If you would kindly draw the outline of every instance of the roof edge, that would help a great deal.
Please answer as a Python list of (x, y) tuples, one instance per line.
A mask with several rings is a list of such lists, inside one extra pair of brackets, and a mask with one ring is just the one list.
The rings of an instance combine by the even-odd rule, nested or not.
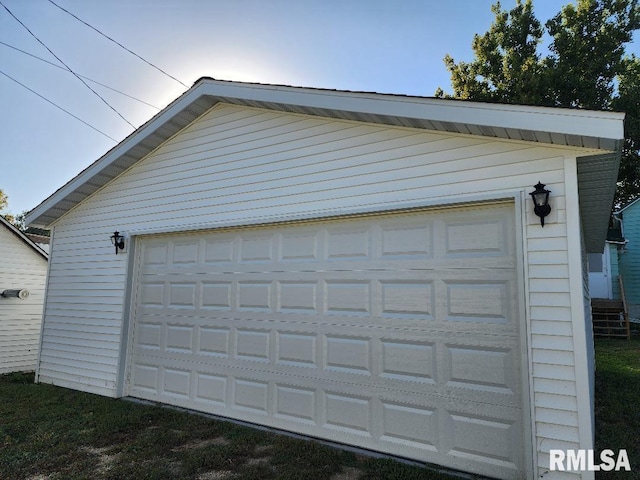
[[(134, 158), (128, 154), (133, 150), (146, 148), (145, 142), (155, 149), (161, 132), (166, 133), (166, 126), (195, 108), (197, 116), (217, 103), (234, 101), (263, 108), (281, 109), (287, 106), (293, 106), (326, 115), (334, 114), (338, 118), (344, 113), (385, 118), (407, 119), (411, 125), (415, 119), (442, 125), (456, 123), (475, 127), (475, 135), (495, 137), (482, 131), (482, 127), (497, 128), (506, 132), (516, 130), (549, 133), (549, 145), (558, 144), (589, 153), (619, 151), (624, 136), (623, 125), (624, 113), (488, 103), (391, 94), (371, 93), (218, 80), (202, 77), (190, 88), (161, 111), (48, 197), (26, 215), (26, 224), (47, 228), (75, 206), (114, 178), (91, 182), (107, 168), (128, 155), (131, 159), (130, 167), (149, 153)], [(580, 137), (596, 140), (591, 148), (555, 141), (554, 137)]]
[(7, 228), (22, 241), (48, 261), (49, 257), (48, 253), (46, 252), (34, 242), (30, 239), (21, 231), (7, 220), (0, 214), (0, 224), (2, 224)]

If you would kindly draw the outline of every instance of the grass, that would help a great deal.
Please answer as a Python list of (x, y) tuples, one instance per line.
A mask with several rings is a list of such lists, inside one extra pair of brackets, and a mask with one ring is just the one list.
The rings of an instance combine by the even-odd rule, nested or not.
[(632, 472), (599, 472), (598, 478), (640, 479), (640, 339), (636, 337), (629, 340), (611, 340), (597, 339), (596, 344), (596, 405), (595, 409), (596, 427), (596, 450), (611, 449), (617, 454), (620, 449), (625, 449), (628, 453)]
[[(390, 459), (374, 458), (334, 448), (312, 441), (301, 440), (171, 409), (112, 399), (48, 385), (34, 385), (32, 375), (12, 374), (0, 376), (0, 478), (4, 480), (22, 479), (31, 480), (85, 479), (108, 480), (166, 480), (177, 479), (218, 480), (232, 479), (343, 480), (365, 479), (382, 480), (451, 480), (455, 477), (423, 467), (403, 463)], [(633, 472), (602, 472), (599, 478), (640, 478), (640, 408), (636, 406), (640, 395), (640, 338), (628, 341), (597, 340), (596, 345), (596, 449), (627, 450)]]
[(0, 478), (4, 480), (22, 479), (35, 480), (99, 479), (103, 480), (240, 479), (334, 480), (371, 479), (421, 479), (446, 480), (454, 477), (433, 470), (388, 459), (374, 458), (311, 442), (171, 409), (112, 399), (48, 385), (33, 385), (33, 375), (12, 374), (0, 376)]

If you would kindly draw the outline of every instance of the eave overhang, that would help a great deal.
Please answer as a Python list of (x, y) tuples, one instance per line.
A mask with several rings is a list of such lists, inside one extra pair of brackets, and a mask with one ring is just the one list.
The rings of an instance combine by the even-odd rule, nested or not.
[(614, 193), (623, 135), (623, 113), (484, 103), (409, 96), (222, 81), (202, 77), (190, 89), (32, 210), (26, 217), (27, 224), (47, 229), (66, 213), (133, 165), (218, 103), (223, 103), (364, 122), (408, 127), (569, 147), (575, 147), (578, 163), (579, 190), (589, 189), (592, 194), (580, 198), (581, 211), (591, 213), (582, 217), (587, 247), (590, 251), (603, 245)]

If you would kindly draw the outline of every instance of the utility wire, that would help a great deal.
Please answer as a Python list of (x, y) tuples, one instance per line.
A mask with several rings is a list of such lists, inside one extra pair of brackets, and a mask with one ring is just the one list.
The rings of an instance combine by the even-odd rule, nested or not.
[(5, 71), (0, 70), (0, 74), (1, 74), (23, 87), (47, 102), (71, 116), (94, 130), (112, 140), (117, 143), (117, 140), (93, 126), (55, 103), (32, 89), (28, 87), (16, 79), (4, 72)]
[(95, 31), (101, 35), (122, 48), (128, 52), (165, 75), (179, 83), (186, 88), (190, 88), (186, 84), (150, 62), (126, 47), (114, 39), (110, 37), (95, 27), (88, 23), (69, 11), (59, 5), (52, 0), (47, 0), (52, 4), (61, 10)]
[(135, 129), (135, 126), (130, 122), (112, 106), (99, 94), (92, 88), (78, 75), (63, 61), (43, 42), (22, 22), (0, 1), (0, 5), (19, 23), (44, 47), (68, 70), (92, 92), (108, 106), (112, 110), (119, 116), (128, 124)]
[[(100, 82), (90, 78), (83, 75), (77, 74), (82, 78), (96, 84), (127, 97), (131, 99), (139, 102), (153, 108), (157, 110), (161, 110), (159, 107), (121, 91), (104, 84)], [(34, 58), (57, 68), (64, 70), (68, 72), (68, 70), (61, 66), (31, 53), (11, 45), (4, 42), (0, 41), (0, 44)]]

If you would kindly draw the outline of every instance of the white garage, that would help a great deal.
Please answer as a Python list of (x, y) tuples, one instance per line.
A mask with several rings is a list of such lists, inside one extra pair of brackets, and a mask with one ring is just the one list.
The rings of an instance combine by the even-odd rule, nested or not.
[(502, 203), (270, 227), (142, 238), (136, 257), (135, 300), (129, 395), (195, 409), (460, 468), (508, 478), (522, 469), (524, 444), (520, 344), (520, 314), (513, 203)]
[[(623, 135), (623, 114), (453, 101), (448, 100), (219, 81), (205, 78), (29, 213), (27, 223), (52, 229), (50, 267), (37, 381), (114, 397), (133, 396), (507, 480), (548, 475), (550, 450), (593, 448), (593, 346), (584, 253), (603, 251)], [(529, 195), (539, 181), (547, 185), (551, 210), (542, 227)], [(565, 472), (564, 478), (592, 479), (592, 472)]]

